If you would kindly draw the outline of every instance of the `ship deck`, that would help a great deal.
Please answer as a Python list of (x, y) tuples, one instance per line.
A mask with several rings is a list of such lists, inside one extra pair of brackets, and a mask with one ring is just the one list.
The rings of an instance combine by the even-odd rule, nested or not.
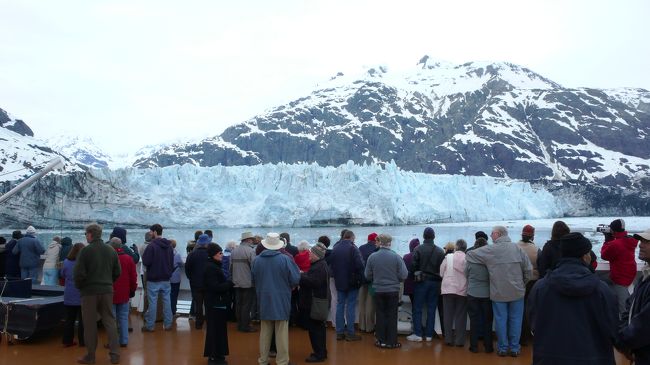
[[(499, 357), (495, 354), (470, 353), (467, 348), (447, 347), (440, 339), (429, 343), (414, 343), (406, 341), (405, 336), (400, 336), (403, 347), (399, 349), (388, 350), (375, 348), (372, 334), (364, 334), (362, 341), (356, 342), (336, 341), (334, 330), (329, 326), (327, 333), (328, 360), (323, 364), (351, 364), (362, 365), (401, 364), (405, 365), (434, 363), (441, 364), (530, 364), (532, 360), (532, 347), (528, 346), (522, 348), (522, 354), (519, 358)], [(141, 365), (148, 364), (207, 364), (207, 359), (203, 358), (204, 330), (193, 329), (193, 323), (183, 316), (175, 319), (175, 331), (162, 331), (162, 323), (157, 323), (154, 333), (142, 333), (140, 329), (142, 325), (141, 316), (135, 312), (130, 315), (134, 331), (130, 334), (128, 348), (122, 348), (121, 364)], [(4, 338), (0, 346), (0, 364), (30, 364), (67, 365), (74, 364), (77, 358), (85, 355), (85, 349), (77, 346), (68, 348), (62, 348), (60, 330), (40, 335), (28, 341), (19, 341), (10, 346)], [(259, 333), (243, 333), (236, 331), (235, 323), (229, 323), (228, 329), (230, 354), (227, 358), (229, 364), (257, 364)], [(293, 364), (305, 364), (304, 360), (311, 352), (307, 331), (293, 327), (290, 330), (290, 359)], [(108, 351), (99, 345), (96, 355), (96, 364), (109, 364)], [(620, 354), (616, 353), (618, 364), (628, 364)], [(106, 343), (105, 335), (101, 330), (99, 344)]]

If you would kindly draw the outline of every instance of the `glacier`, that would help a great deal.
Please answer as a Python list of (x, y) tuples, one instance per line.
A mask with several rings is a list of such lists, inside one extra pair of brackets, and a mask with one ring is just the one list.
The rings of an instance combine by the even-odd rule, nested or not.
[(354, 165), (351, 161), (337, 167), (322, 167), (316, 164), (270, 164), (250, 166), (229, 166), (199, 167), (187, 164), (158, 168), (93, 169), (65, 174), (51, 174), (9, 201), (0, 214), (0, 228), (29, 223), (42, 228), (58, 227), (75, 228), (92, 221), (130, 226), (144, 226), (157, 222), (166, 227), (301, 227), (334, 224), (389, 225), (551, 218), (564, 216), (571, 208), (566, 198), (558, 198), (542, 186), (535, 186), (528, 182), (502, 178), (455, 175), (434, 175), (400, 170), (395, 163)]

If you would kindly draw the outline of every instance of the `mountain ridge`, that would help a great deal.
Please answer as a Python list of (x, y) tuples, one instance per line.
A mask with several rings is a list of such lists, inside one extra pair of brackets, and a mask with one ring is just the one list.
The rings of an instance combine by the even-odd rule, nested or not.
[(188, 163), (199, 166), (315, 162), (323, 166), (337, 166), (350, 160), (356, 163), (387, 163), (394, 160), (401, 169), (418, 172), (502, 177), (532, 180), (573, 180), (612, 186), (630, 186), (626, 180), (645, 176), (650, 164), (650, 145), (646, 141), (650, 128), (650, 92), (636, 88), (602, 89), (584, 88), (566, 88), (526, 68), (509, 63), (470, 62), (458, 66), (423, 57), (414, 68), (396, 73), (383, 66), (369, 68), (359, 76), (340, 73), (308, 95), (272, 109), (248, 120), (228, 128), (220, 135), (207, 138), (199, 142), (171, 145), (135, 162), (134, 167), (149, 167)]

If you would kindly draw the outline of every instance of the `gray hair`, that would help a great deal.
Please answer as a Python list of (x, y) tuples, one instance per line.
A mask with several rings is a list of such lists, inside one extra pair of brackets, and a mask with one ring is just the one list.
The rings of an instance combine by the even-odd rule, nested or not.
[(459, 251), (465, 252), (467, 248), (467, 242), (463, 239), (458, 239), (456, 242), (456, 250)]
[(237, 243), (236, 241), (231, 240), (226, 243), (225, 248), (226, 251), (231, 251), (236, 247)]
[(392, 237), (388, 234), (384, 234), (382, 233), (377, 236), (376, 240), (378, 243), (379, 247), (384, 247), (386, 248), (391, 247), (392, 239)]
[(500, 237), (507, 236), (508, 236), (508, 232), (506, 227), (504, 226), (494, 226), (492, 230), (498, 232)]
[(118, 237), (114, 237), (112, 238), (111, 238), (109, 242), (112, 244), (116, 244), (121, 245), (122, 243), (121, 239)]
[(306, 251), (310, 249), (310, 245), (308, 241), (304, 240), (301, 240), (298, 245), (297, 247), (299, 252)]

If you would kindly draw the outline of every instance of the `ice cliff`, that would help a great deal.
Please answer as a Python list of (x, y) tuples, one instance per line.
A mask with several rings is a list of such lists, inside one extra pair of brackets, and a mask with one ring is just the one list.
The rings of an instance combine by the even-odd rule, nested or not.
[(198, 167), (189, 165), (147, 169), (130, 168), (114, 170), (105, 169), (48, 176), (18, 196), (11, 199), (0, 213), (0, 226), (8, 227), (26, 223), (42, 227), (78, 227), (90, 221), (138, 226), (158, 222), (167, 227), (224, 226), (231, 227), (254, 226), (304, 226), (330, 224), (365, 224), (396, 225), (435, 222), (549, 218), (563, 216), (569, 207), (544, 188), (533, 186), (527, 182), (501, 178), (453, 175), (434, 175), (404, 171), (392, 163), (382, 166), (374, 164), (358, 166), (351, 162), (337, 167), (322, 167), (315, 164)]

